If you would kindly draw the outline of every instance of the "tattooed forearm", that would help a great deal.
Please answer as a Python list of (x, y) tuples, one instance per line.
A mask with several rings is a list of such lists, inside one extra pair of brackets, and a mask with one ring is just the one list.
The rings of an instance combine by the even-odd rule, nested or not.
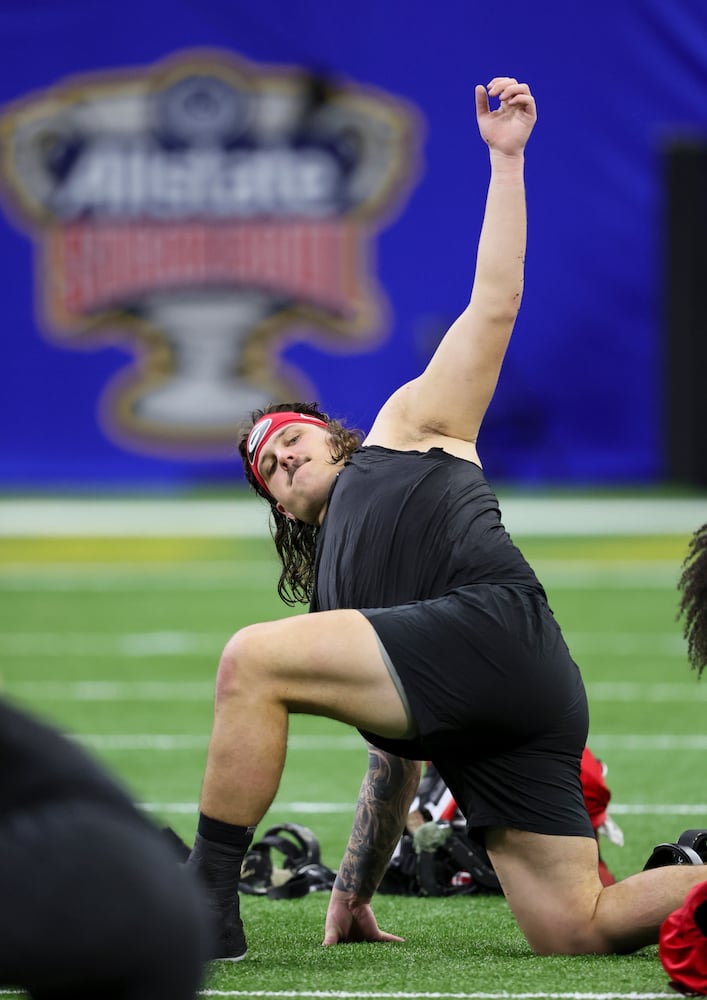
[(409, 808), (418, 787), (420, 763), (396, 757), (369, 746), (369, 765), (360, 790), (353, 826), (346, 852), (339, 869), (335, 884), (336, 888), (368, 899), (373, 895), (383, 875), (404, 827)]

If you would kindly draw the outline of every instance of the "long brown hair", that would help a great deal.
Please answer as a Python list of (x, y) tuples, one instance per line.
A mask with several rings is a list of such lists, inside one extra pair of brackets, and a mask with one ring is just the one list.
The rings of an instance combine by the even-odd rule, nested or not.
[(239, 429), (238, 446), (247, 480), (259, 496), (268, 502), (270, 509), (270, 529), (282, 567), (277, 587), (279, 596), (286, 604), (293, 606), (297, 603), (307, 603), (311, 599), (314, 583), (314, 566), (319, 525), (313, 525), (289, 518), (277, 510), (276, 501), (262, 488), (253, 475), (248, 461), (246, 447), (248, 435), (254, 424), (263, 416), (270, 413), (292, 411), (315, 417), (327, 423), (327, 431), (332, 443), (332, 465), (349, 457), (363, 440), (363, 432), (346, 428), (341, 422), (332, 419), (320, 410), (316, 402), (295, 402), (275, 404), (253, 411), (249, 420), (244, 422)]
[(683, 632), (688, 644), (688, 659), (692, 668), (697, 670), (699, 676), (707, 664), (707, 522), (694, 532), (690, 542), (688, 552), (682, 565), (682, 570), (678, 585), (680, 596), (678, 619), (684, 617)]

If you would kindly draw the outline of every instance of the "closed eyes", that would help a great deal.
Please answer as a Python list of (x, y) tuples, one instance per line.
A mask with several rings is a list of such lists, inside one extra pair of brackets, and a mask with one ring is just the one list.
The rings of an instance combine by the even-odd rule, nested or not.
[[(272, 455), (265, 464), (265, 467), (262, 471), (262, 476), (268, 481), (277, 468), (277, 460), (275, 455)], [(283, 441), (284, 447), (289, 447), (295, 444), (301, 435), (299, 433), (295, 433)]]

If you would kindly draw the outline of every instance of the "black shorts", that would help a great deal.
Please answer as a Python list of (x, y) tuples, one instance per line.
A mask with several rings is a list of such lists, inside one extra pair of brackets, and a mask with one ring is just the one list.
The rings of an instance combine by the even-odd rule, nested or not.
[(389, 740), (367, 732), (362, 734), (374, 745), (403, 757), (433, 761), (466, 817), (470, 834), (482, 840), (485, 827), (506, 826), (540, 833), (571, 836), (595, 836), (584, 803), (580, 778), (581, 758), (588, 732), (588, 709), (583, 681), (543, 595), (527, 588), (474, 584), (441, 597), (391, 608), (362, 610), (376, 631), (389, 662), (388, 666), (407, 704), (414, 735), (410, 740)]

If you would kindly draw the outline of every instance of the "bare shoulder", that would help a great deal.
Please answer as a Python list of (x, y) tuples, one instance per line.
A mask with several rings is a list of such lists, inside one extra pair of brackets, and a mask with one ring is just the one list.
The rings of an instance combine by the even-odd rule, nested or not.
[(428, 451), (434, 448), (440, 448), (448, 453), (481, 465), (475, 442), (462, 439), (446, 434), (442, 426), (431, 426), (429, 421), (423, 423), (414, 409), (414, 392), (410, 391), (413, 383), (408, 383), (396, 391), (387, 401), (379, 412), (370, 431), (363, 442), (364, 446), (374, 445), (402, 451)]

